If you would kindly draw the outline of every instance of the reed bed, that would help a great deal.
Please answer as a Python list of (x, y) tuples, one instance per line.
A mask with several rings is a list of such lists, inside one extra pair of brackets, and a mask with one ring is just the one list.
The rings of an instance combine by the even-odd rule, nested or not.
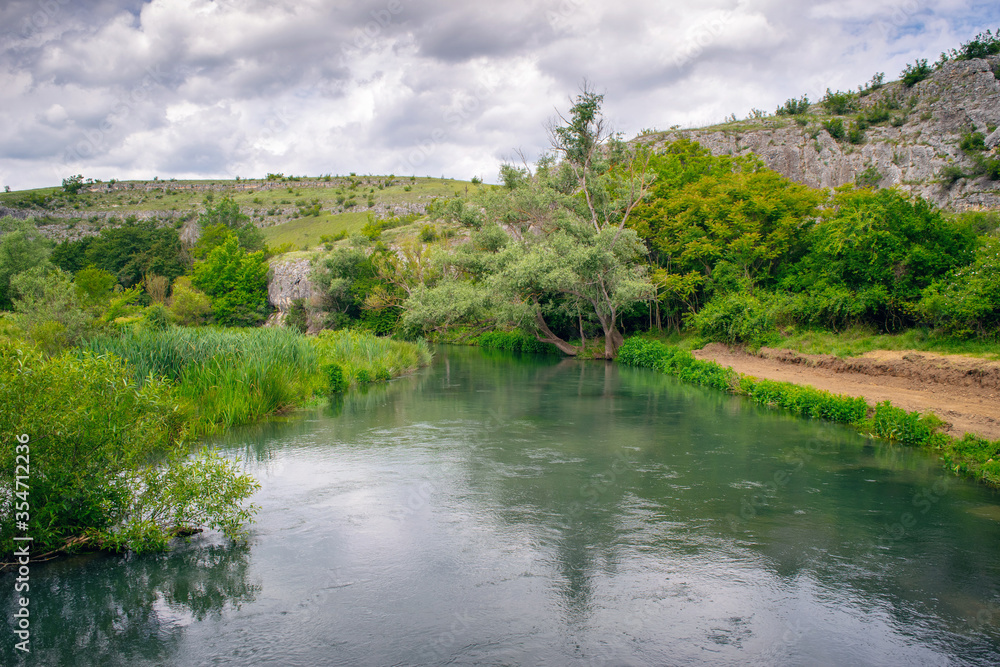
[(151, 378), (166, 378), (174, 383), (178, 396), (189, 403), (197, 415), (197, 429), (202, 433), (251, 422), (342, 388), (330, 386), (330, 365), (342, 367), (346, 381), (353, 384), (387, 380), (426, 364), (431, 356), (425, 343), (414, 344), (378, 338), (370, 333), (348, 332), (326, 332), (313, 339), (287, 329), (231, 329), (174, 327), (163, 331), (137, 330), (91, 339), (80, 346), (81, 351), (113, 355), (126, 361), (138, 386), (142, 386)]

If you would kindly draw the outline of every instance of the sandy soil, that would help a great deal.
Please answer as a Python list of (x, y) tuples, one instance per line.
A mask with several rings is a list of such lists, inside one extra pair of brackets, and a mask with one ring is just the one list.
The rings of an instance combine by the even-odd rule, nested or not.
[(949, 424), (945, 431), (957, 437), (969, 432), (993, 440), (1000, 439), (1000, 363), (959, 355), (947, 355), (910, 351), (874, 351), (860, 357), (840, 358), (830, 355), (806, 355), (787, 350), (763, 348), (755, 355), (716, 343), (694, 352), (696, 358), (711, 360), (747, 375), (811, 386), (834, 393), (864, 397), (871, 405), (886, 400), (909, 411), (932, 412)]

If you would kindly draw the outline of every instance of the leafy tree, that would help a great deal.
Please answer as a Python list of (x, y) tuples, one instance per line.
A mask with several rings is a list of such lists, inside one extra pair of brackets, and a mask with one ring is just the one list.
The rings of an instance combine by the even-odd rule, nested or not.
[[(173, 228), (159, 227), (152, 220), (138, 221), (129, 218), (121, 227), (103, 229), (99, 237), (88, 240), (85, 244), (85, 266), (89, 264), (112, 273), (125, 288), (141, 283), (146, 274), (162, 275), (171, 280), (185, 273), (187, 266), (178, 232)], [(75, 250), (67, 249), (60, 252), (60, 256), (68, 259), (76, 254)]]
[(202, 235), (193, 252), (195, 259), (203, 259), (209, 252), (223, 243), (228, 233), (232, 232), (237, 236), (240, 246), (249, 252), (253, 252), (265, 249), (265, 240), (263, 234), (253, 223), (249, 216), (241, 212), (238, 203), (228, 196), (224, 196), (213, 206), (211, 200), (206, 199), (206, 210), (199, 218)]
[(92, 305), (103, 302), (109, 299), (117, 282), (114, 276), (109, 272), (91, 265), (77, 272), (74, 278), (77, 293), (83, 304)]
[(918, 59), (914, 64), (910, 64), (906, 66), (901, 74), (901, 80), (906, 87), (910, 87), (924, 80), (930, 76), (932, 72), (932, 68), (928, 64), (926, 59)]
[(210, 297), (216, 320), (225, 326), (254, 326), (263, 322), (267, 314), (267, 280), (268, 266), (262, 251), (248, 253), (240, 247), (239, 240), (235, 234), (231, 234), (224, 242), (209, 253), (205, 261), (196, 264), (192, 284)]
[(18, 274), (40, 266), (47, 266), (50, 253), (50, 244), (40, 233), (31, 220), (21, 220), (10, 217), (2, 217), (0, 221), (0, 309), (8, 310), (13, 307), (13, 295), (11, 291), (11, 279)]
[(176, 323), (185, 326), (196, 326), (208, 324), (212, 321), (213, 314), (211, 302), (208, 296), (193, 286), (191, 277), (183, 276), (176, 279), (173, 284), (169, 305), (169, 312)]
[[(0, 440), (15, 444), (18, 434), (29, 433), (32, 475), (30, 529), (35, 555), (51, 550), (91, 545), (139, 551), (165, 548), (167, 541), (183, 529), (204, 526), (218, 529), (235, 538), (254, 510), (242, 504), (257, 487), (253, 479), (240, 473), (232, 463), (212, 454), (189, 458), (190, 448), (185, 438), (188, 418), (168, 382), (152, 376), (141, 386), (136, 386), (131, 370), (113, 356), (68, 351), (48, 360), (29, 345), (0, 340)], [(4, 516), (13, 516), (15, 446), (11, 444), (0, 448), (0, 509)], [(6, 520), (0, 524), (0, 557), (14, 553), (14, 523)]]
[(93, 317), (84, 309), (70, 275), (57, 268), (43, 265), (17, 275), (11, 281), (11, 287), (15, 295), (14, 305), (18, 327), (47, 354), (55, 354), (79, 341), (93, 324)]
[[(482, 328), (498, 324), (520, 326), (541, 341), (554, 344), (566, 354), (577, 355), (581, 348), (565, 340), (550, 323), (596, 320), (604, 333), (605, 357), (613, 358), (622, 342), (621, 319), (634, 305), (650, 299), (653, 289), (641, 260), (646, 251), (636, 233), (625, 225), (647, 191), (652, 177), (648, 171), (649, 153), (640, 147), (628, 146), (611, 133), (601, 112), (602, 97), (585, 84), (568, 114), (548, 127), (555, 156), (543, 159), (535, 172), (506, 164), (506, 187), (487, 194), (481, 199), (487, 224), (466, 244), (446, 258), (443, 275), (450, 277), (429, 288), (425, 277), (410, 289), (405, 325), (429, 330), (457, 320), (447, 308), (449, 298), (455, 311), (460, 311), (465, 324)], [(459, 275), (470, 282), (463, 285), (454, 280)]]
[(794, 292), (847, 294), (854, 303), (862, 305), (860, 319), (886, 329), (895, 329), (912, 321), (912, 310), (925, 288), (954, 269), (971, 261), (976, 243), (974, 232), (967, 226), (954, 224), (924, 199), (910, 200), (896, 190), (848, 190), (837, 194), (809, 236), (809, 252), (784, 276), (783, 285)]
[(776, 283), (783, 267), (804, 253), (803, 230), (813, 220), (820, 197), (818, 192), (793, 182), (766, 168), (754, 157), (715, 156), (695, 143), (683, 141), (668, 146), (664, 154), (652, 158), (650, 168), (658, 177), (647, 201), (638, 208), (630, 224), (646, 242), (655, 265), (654, 278), (661, 290), (670, 321), (678, 328), (684, 312), (697, 311), (715, 292), (750, 291), (759, 286), (770, 287)]
[(959, 337), (997, 337), (1000, 330), (1000, 237), (984, 237), (971, 265), (960, 267), (948, 275), (934, 282), (924, 290), (916, 309), (923, 320)]

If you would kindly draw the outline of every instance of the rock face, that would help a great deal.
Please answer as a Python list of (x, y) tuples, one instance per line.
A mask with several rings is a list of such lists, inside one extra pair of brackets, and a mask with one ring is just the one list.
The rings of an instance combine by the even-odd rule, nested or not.
[[(896, 187), (953, 210), (1000, 208), (1000, 183), (984, 178), (960, 179), (949, 187), (939, 175), (942, 168), (953, 164), (968, 173), (974, 164), (958, 147), (963, 133), (978, 131), (989, 137), (993, 150), (1000, 141), (1000, 57), (947, 63), (930, 77), (908, 89), (900, 82), (890, 83), (860, 100), (864, 109), (895, 98), (901, 108), (892, 114), (906, 121), (897, 127), (888, 124), (869, 127), (861, 144), (835, 140), (822, 125), (823, 108), (815, 106), (798, 122), (788, 116), (732, 123), (703, 129), (674, 131), (643, 136), (638, 141), (658, 147), (682, 137), (696, 141), (716, 155), (758, 155), (767, 166), (793, 180), (813, 187), (830, 188), (854, 182), (860, 173), (871, 177), (879, 187)], [(852, 119), (844, 117), (845, 126)]]
[(293, 300), (298, 299), (310, 300), (318, 296), (318, 292), (309, 279), (311, 264), (309, 259), (296, 259), (283, 262), (279, 260), (271, 265), (268, 283), (268, 301), (280, 313), (286, 313), (290, 310)]

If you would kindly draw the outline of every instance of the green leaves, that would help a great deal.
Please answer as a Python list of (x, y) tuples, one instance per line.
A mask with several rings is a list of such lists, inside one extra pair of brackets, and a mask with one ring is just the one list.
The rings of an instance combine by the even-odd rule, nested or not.
[(210, 297), (217, 321), (226, 326), (254, 326), (264, 321), (267, 313), (267, 280), (268, 266), (262, 251), (248, 253), (241, 248), (238, 238), (231, 233), (224, 243), (212, 250), (205, 261), (196, 264), (192, 284)]

